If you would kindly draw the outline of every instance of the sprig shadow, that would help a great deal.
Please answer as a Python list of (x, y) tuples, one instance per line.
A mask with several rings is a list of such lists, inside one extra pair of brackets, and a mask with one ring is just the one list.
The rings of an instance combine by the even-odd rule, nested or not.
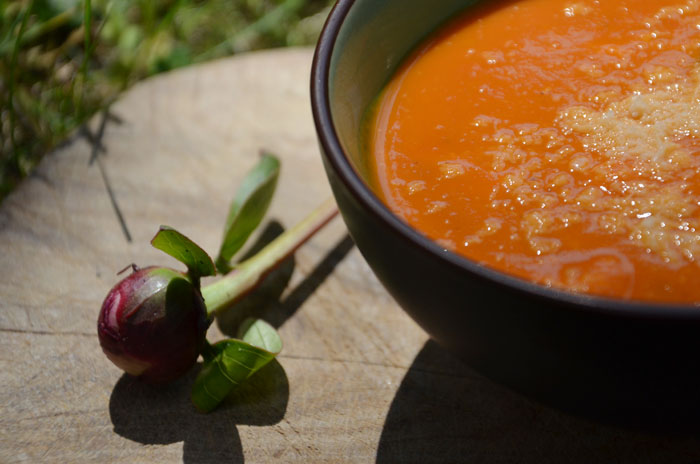
[[(190, 400), (190, 391), (201, 364), (192, 369), (187, 375), (175, 382), (164, 387), (151, 386), (124, 374), (114, 388), (110, 401), (110, 414), (115, 432), (128, 439), (147, 445), (183, 442), (183, 463), (200, 463), (243, 462), (244, 458), (237, 425), (253, 425), (258, 426), (273, 425), (282, 420), (285, 414), (289, 395), (289, 386), (286, 374), (278, 361), (274, 360), (233, 391), (212, 413), (205, 414), (198, 412)], [(288, 283), (295, 266), (294, 258), (290, 257), (276, 270), (270, 274), (259, 288), (226, 314), (235, 316), (224, 319), (231, 328), (229, 335), (234, 336), (240, 322), (246, 317), (253, 315), (260, 317), (260, 309), (277, 300)], [(283, 232), (283, 227), (277, 222), (269, 222), (258, 239), (243, 258), (254, 254)]]
[(516, 462), (545, 464), (565, 462), (570, 463), (615, 462), (622, 463), (700, 463), (700, 441), (699, 424), (684, 429), (660, 427), (649, 428), (607, 424), (574, 416), (546, 407), (498, 385), (474, 372), (434, 342), (430, 341), (425, 344), (405, 376), (390, 407), (381, 436), (376, 459), (377, 463), (410, 462), (425, 463), (440, 462), (472, 462), (491, 463)]
[[(355, 244), (347, 233), (313, 269), (310, 274), (282, 299), (282, 294), (288, 285), (295, 267), (295, 262), (293, 256), (284, 261), (280, 266), (268, 274), (261, 284), (242, 300), (232, 306), (223, 314), (217, 318), (219, 329), (228, 336), (236, 336), (237, 330), (240, 324), (245, 318), (253, 316), (264, 320), (276, 328), (281, 327), (323, 283), (330, 275), (336, 267), (348, 254)], [(276, 221), (267, 226), (260, 238), (247, 254), (251, 255), (282, 233), (284, 229)]]
[[(287, 287), (294, 271), (296, 263), (294, 254), (281, 263), (278, 267), (270, 272), (259, 285), (241, 300), (230, 307), (223, 313), (217, 317), (217, 323), (220, 330), (228, 336), (235, 337), (239, 326), (248, 317), (254, 317), (263, 319), (271, 323), (266, 316), (272, 306), (277, 305), (284, 291)], [(265, 227), (256, 241), (238, 261), (243, 261), (255, 255), (267, 245), (284, 232), (284, 227), (277, 221), (271, 221)], [(275, 328), (280, 326), (272, 323)]]
[(190, 401), (190, 388), (200, 367), (193, 368), (188, 375), (165, 387), (157, 387), (146, 384), (126, 374), (122, 376), (113, 389), (109, 405), (110, 417), (116, 433), (127, 439), (148, 445), (167, 444), (183, 442), (183, 463), (239, 463), (244, 461), (240, 438), (236, 425), (253, 425), (258, 426), (273, 425), (284, 419), (289, 395), (289, 384), (283, 368), (277, 361), (273, 361), (228, 396), (216, 410), (208, 414), (199, 413)]
[[(200, 366), (192, 369), (186, 376), (165, 387), (156, 387), (145, 384), (127, 375), (123, 375), (114, 388), (110, 400), (109, 410), (115, 432), (125, 438), (147, 445), (183, 442), (183, 463), (196, 463), (243, 462), (244, 456), (236, 425), (272, 426), (284, 418), (289, 396), (289, 386), (287, 376), (279, 362), (275, 359), (230, 394), (218, 408), (209, 414), (198, 413), (190, 401), (190, 390)], [(254, 315), (279, 328), (325, 280), (353, 247), (353, 241), (346, 234), (304, 280), (281, 301), (281, 297), (290, 280), (295, 267), (294, 256), (290, 257), (266, 277), (259, 287), (216, 320), (223, 334), (234, 336), (242, 319)], [(268, 224), (258, 239), (242, 259), (254, 254), (285, 230), (277, 221)]]

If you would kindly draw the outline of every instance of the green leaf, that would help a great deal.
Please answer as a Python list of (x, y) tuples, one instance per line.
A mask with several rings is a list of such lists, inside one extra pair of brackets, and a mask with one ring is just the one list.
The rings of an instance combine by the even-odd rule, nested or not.
[(275, 329), (266, 322), (260, 319), (249, 318), (242, 323), (237, 335), (242, 340), (252, 345), (276, 354), (280, 352), (282, 348), (282, 341)]
[(214, 275), (216, 274), (216, 269), (210, 256), (200, 247), (187, 237), (176, 230), (168, 226), (161, 226), (158, 232), (151, 241), (152, 246), (163, 251), (173, 257), (185, 264), (188, 268), (190, 275), (195, 278)]
[(232, 202), (224, 231), (224, 236), (216, 262), (217, 267), (221, 273), (226, 273), (231, 270), (230, 261), (233, 256), (245, 243), (248, 238), (262, 220), (271, 202), (276, 186), (280, 168), (280, 162), (275, 156), (265, 153), (257, 165), (247, 175), (240, 186)]
[(203, 367), (196, 379), (193, 386), (191, 398), (196, 407), (201, 411), (208, 412), (214, 409), (233, 389), (267, 364), (281, 351), (282, 347), (281, 339), (273, 327), (261, 320), (244, 321), (242, 339), (230, 339), (219, 342), (207, 348), (204, 355), (206, 359)]

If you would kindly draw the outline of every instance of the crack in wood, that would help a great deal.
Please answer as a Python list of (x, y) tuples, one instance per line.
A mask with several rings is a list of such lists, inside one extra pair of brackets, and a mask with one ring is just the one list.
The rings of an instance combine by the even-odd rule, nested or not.
[(276, 357), (290, 359), (310, 361), (328, 362), (346, 364), (356, 364), (377, 367), (385, 367), (399, 369), (408, 369), (409, 367), (389, 363), (368, 361), (364, 360), (356, 360), (333, 358), (328, 358), (309, 356), (297, 355), (281, 354)]
[[(295, 445), (293, 441), (288, 438), (285, 434), (281, 434), (284, 438), (291, 446), (296, 452), (299, 457), (303, 456), (303, 454), (299, 448)], [(296, 435), (296, 436), (301, 438), (302, 436), (287, 418), (282, 419)]]
[(365, 366), (378, 367), (382, 367), (405, 370), (410, 370), (414, 372), (431, 375), (436, 375), (449, 377), (459, 379), (468, 379), (472, 377), (469, 375), (461, 375), (448, 372), (417, 367), (412, 365), (410, 366), (398, 365), (389, 363), (358, 360), (331, 358), (324, 358), (320, 357), (297, 355), (281, 354), (276, 357), (279, 359), (291, 359), (305, 361), (311, 361), (346, 364), (355, 364)]
[(94, 333), (76, 332), (71, 331), (61, 332), (55, 332), (43, 330), (23, 329), (10, 328), (6, 328), (0, 327), (0, 332), (13, 333), (23, 334), (40, 335), (62, 336), (66, 335), (79, 336), (86, 336), (93, 337), (97, 334)]
[(96, 408), (92, 409), (73, 411), (62, 411), (53, 413), (34, 416), (22, 417), (16, 418), (11, 421), (6, 421), (9, 423), (16, 423), (24, 421), (32, 421), (48, 419), (64, 416), (73, 416), (87, 414), (99, 413), (104, 412), (105, 408)]

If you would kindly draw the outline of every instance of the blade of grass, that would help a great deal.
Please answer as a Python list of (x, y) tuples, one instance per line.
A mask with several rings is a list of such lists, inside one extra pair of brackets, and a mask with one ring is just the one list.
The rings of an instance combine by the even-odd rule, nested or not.
[[(43, 36), (52, 32), (68, 23), (76, 12), (76, 7), (72, 7), (41, 23), (35, 24), (28, 28), (22, 35), (20, 39), (20, 47), (32, 44)], [(4, 55), (8, 53), (13, 49), (13, 45), (7, 42), (0, 45), (0, 55)]]
[(199, 62), (222, 56), (229, 53), (238, 51), (237, 46), (242, 41), (251, 38), (268, 31), (276, 27), (285, 19), (300, 10), (306, 5), (306, 0), (287, 0), (282, 3), (258, 19), (224, 41), (195, 57), (194, 62)]
[(17, 61), (22, 41), (22, 37), (27, 26), (29, 18), (33, 10), (35, 1), (31, 0), (23, 16), (17, 36), (14, 45), (10, 65), (10, 77), (8, 85), (8, 96), (10, 141), (12, 150), (11, 159), (12, 164), (17, 173), (22, 174), (15, 137), (16, 119), (16, 114), (14, 104), (14, 95), (16, 83), (16, 79)]
[(91, 0), (84, 0), (83, 17), (84, 47), (84, 52), (83, 59), (80, 70), (81, 80), (81, 86), (78, 90), (77, 97), (76, 111), (79, 118), (82, 118), (83, 112), (83, 104), (85, 88), (87, 80), (87, 71), (92, 49), (91, 43), (92, 25), (92, 7)]
[(146, 74), (145, 70), (148, 68), (147, 61), (150, 54), (150, 49), (153, 44), (153, 38), (173, 25), (177, 12), (186, 4), (186, 0), (179, 0), (172, 6), (171, 6), (166, 14), (160, 21), (155, 29), (148, 38), (140, 43), (137, 50), (134, 61), (134, 65), (127, 69), (122, 79), (121, 85), (122, 89), (126, 89), (132, 84), (132, 80), (137, 80), (143, 77), (137, 75), (135, 79), (132, 77), (140, 71)]

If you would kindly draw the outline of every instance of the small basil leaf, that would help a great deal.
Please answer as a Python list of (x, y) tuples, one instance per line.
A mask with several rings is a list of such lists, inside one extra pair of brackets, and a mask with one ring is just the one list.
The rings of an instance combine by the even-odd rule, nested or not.
[(252, 345), (276, 354), (280, 352), (282, 348), (282, 342), (276, 330), (266, 322), (260, 319), (249, 318), (242, 323), (238, 333), (238, 338)]
[(161, 226), (158, 232), (151, 241), (152, 246), (163, 251), (173, 257), (185, 264), (188, 268), (190, 274), (195, 278), (214, 275), (216, 274), (216, 269), (210, 256), (200, 247), (187, 237), (176, 230), (168, 226)]
[[(244, 323), (248, 328), (243, 336), (254, 343), (243, 340), (231, 339), (219, 342), (210, 347), (203, 367), (194, 383), (191, 397), (194, 404), (200, 411), (208, 412), (214, 409), (230, 392), (234, 388), (270, 362), (281, 351), (282, 343), (275, 329), (262, 321), (258, 320)], [(256, 343), (262, 343), (276, 351), (270, 351)]]
[(216, 262), (217, 267), (222, 274), (231, 270), (230, 261), (233, 256), (244, 244), (248, 238), (262, 220), (270, 204), (275, 190), (280, 169), (280, 162), (276, 157), (270, 154), (264, 153), (257, 165), (248, 173), (237, 191), (230, 207), (229, 213), (224, 231), (224, 236)]

